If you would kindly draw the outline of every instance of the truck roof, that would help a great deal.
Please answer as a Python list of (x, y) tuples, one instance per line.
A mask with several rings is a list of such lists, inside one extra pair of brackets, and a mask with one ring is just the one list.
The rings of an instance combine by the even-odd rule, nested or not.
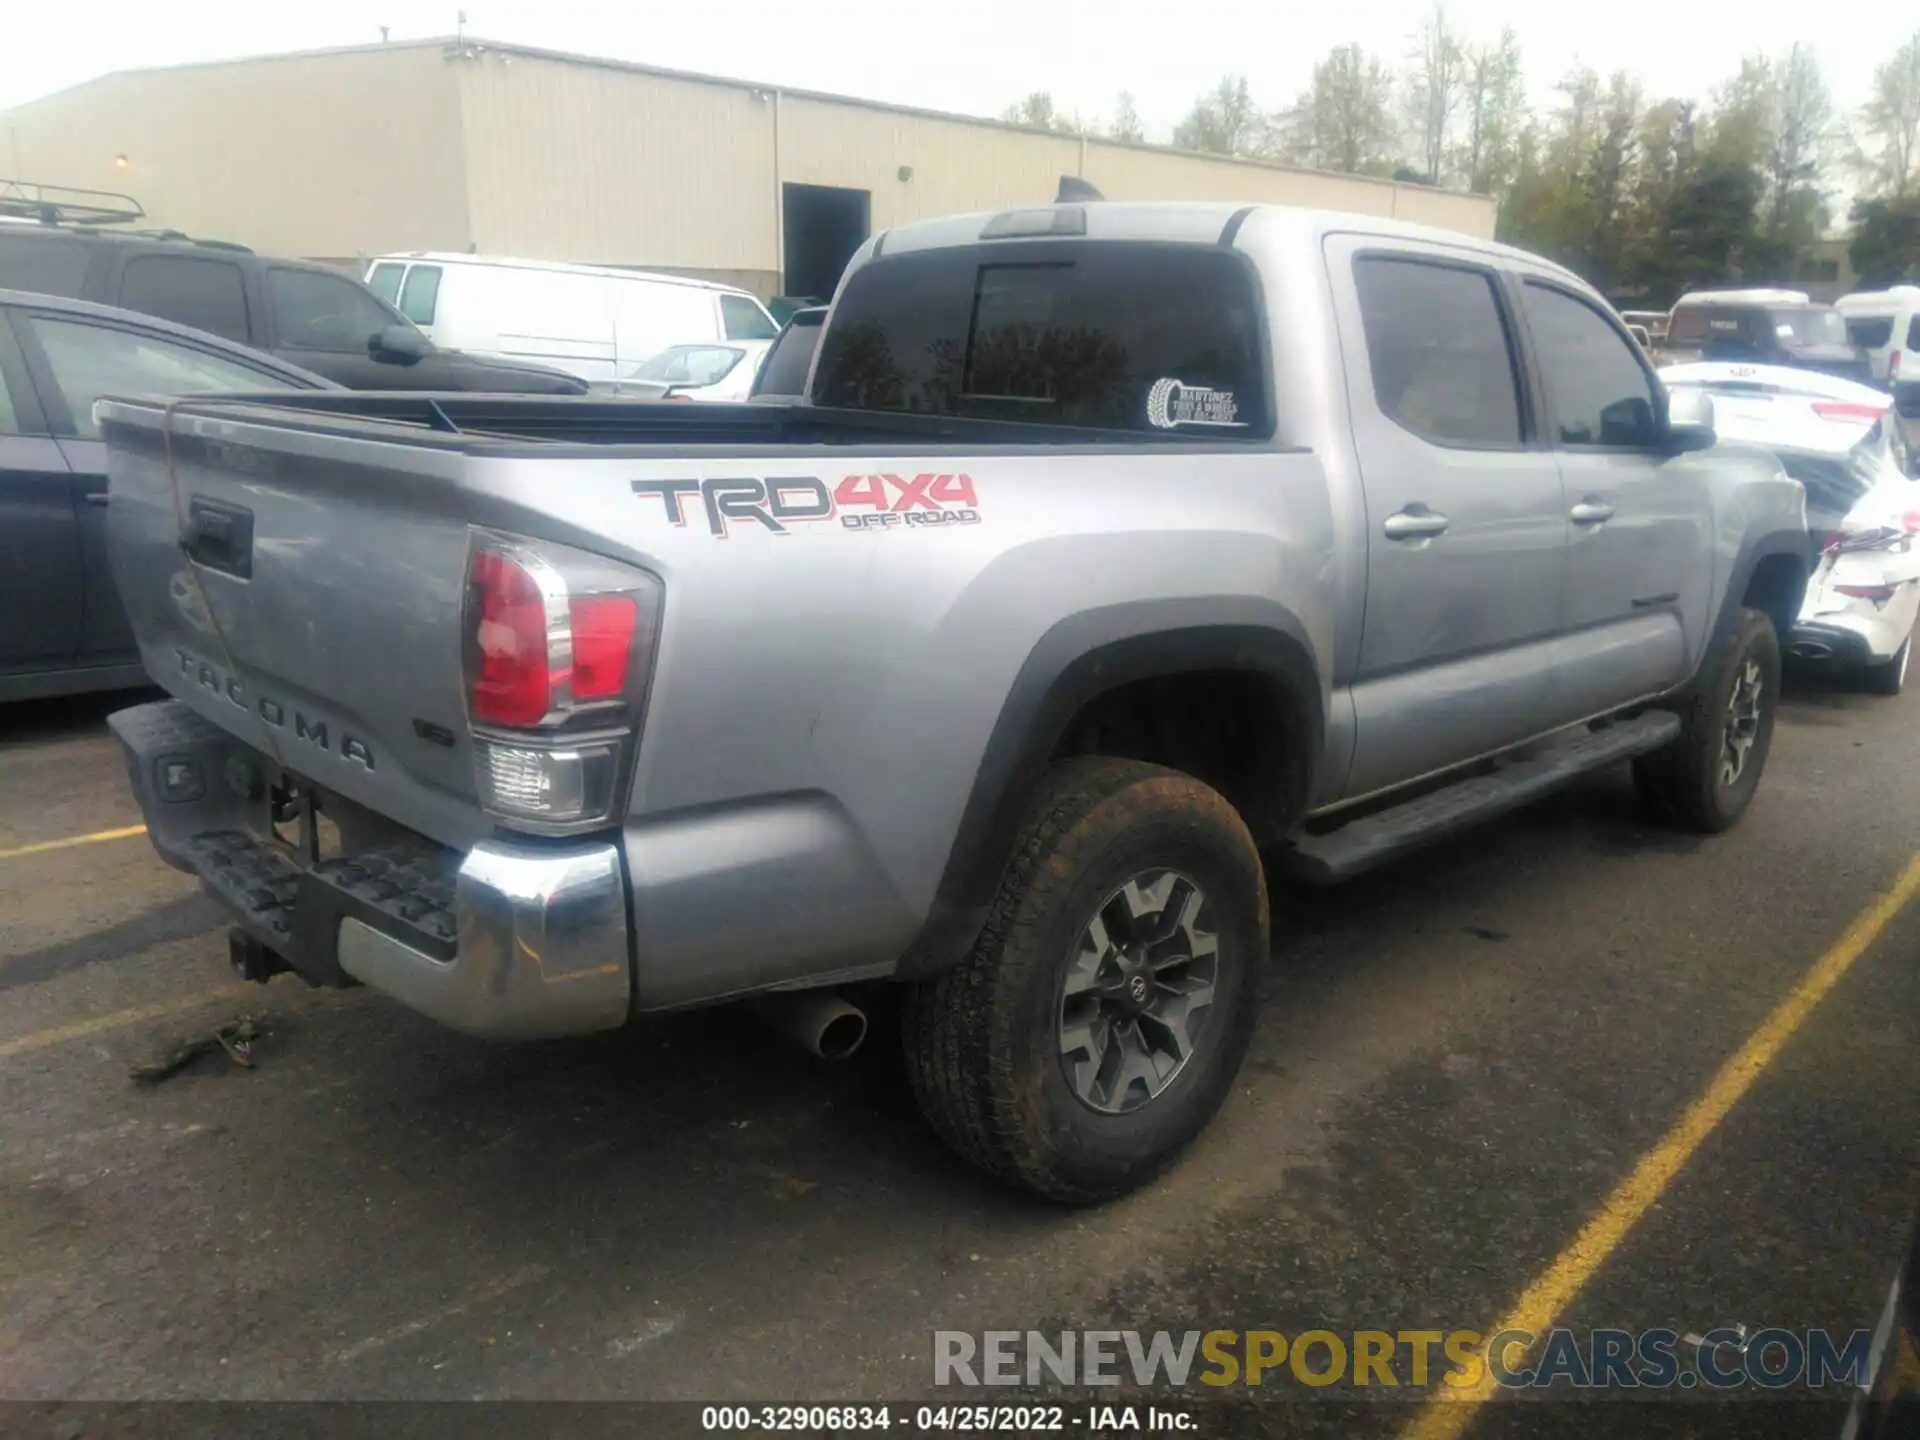
[(1413, 240), (1527, 261), (1577, 280), (1572, 272), (1536, 254), (1455, 231), (1354, 212), (1264, 204), (1251, 205), (1228, 202), (1146, 202), (1098, 201), (1038, 205), (1008, 210), (964, 214), (910, 223), (881, 233), (874, 242), (876, 255), (978, 243), (990, 224), (1004, 237), (1084, 234), (1087, 238), (1201, 244), (1218, 244), (1230, 223), (1253, 215), (1311, 242), (1329, 234), (1358, 232)]

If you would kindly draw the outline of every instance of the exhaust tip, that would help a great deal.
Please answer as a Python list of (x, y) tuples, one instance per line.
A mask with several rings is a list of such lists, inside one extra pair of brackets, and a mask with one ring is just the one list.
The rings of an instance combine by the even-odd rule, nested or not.
[(801, 991), (768, 995), (759, 1000), (757, 1010), (769, 1026), (815, 1056), (830, 1061), (846, 1060), (859, 1050), (867, 1036), (868, 1022), (864, 1012), (838, 995), (827, 991)]
[(1789, 647), (1789, 654), (1799, 659), (1821, 661), (1830, 659), (1833, 653), (1830, 647), (1824, 644), (1815, 642), (1800, 642)]
[(820, 1032), (817, 1043), (818, 1053), (825, 1059), (837, 1061), (851, 1057), (863, 1044), (867, 1028), (865, 1016), (859, 1011), (850, 1009), (847, 1013), (836, 1015)]

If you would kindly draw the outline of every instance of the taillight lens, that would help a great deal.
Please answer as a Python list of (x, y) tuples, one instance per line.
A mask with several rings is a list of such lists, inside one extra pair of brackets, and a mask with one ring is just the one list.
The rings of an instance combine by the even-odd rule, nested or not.
[(1902, 352), (1896, 349), (1890, 352), (1889, 365), (1889, 379), (1897, 379), (1901, 370), (1902, 360)]
[(1878, 420), (1887, 406), (1845, 402), (1820, 401), (1813, 404), (1813, 411), (1824, 420), (1871, 424)]
[(516, 727), (539, 725), (548, 715), (552, 693), (549, 603), (538, 579), (528, 567), (503, 553), (483, 549), (474, 551), (470, 571), (472, 605), (477, 621), (476, 639), (480, 667), (472, 683), (471, 706), (473, 720), (487, 724)]
[(644, 690), (657, 628), (661, 591), (658, 579), (628, 566), (565, 547), (477, 531), (470, 559), (467, 605), (467, 668), (477, 787), (483, 807), (503, 820), (540, 833), (567, 833), (606, 821), (620, 798), (644, 706)]
[(1896, 587), (1891, 585), (1860, 585), (1838, 584), (1833, 587), (1836, 593), (1853, 598), (1864, 599), (1878, 603), (1883, 603), (1891, 599), (1896, 592)]

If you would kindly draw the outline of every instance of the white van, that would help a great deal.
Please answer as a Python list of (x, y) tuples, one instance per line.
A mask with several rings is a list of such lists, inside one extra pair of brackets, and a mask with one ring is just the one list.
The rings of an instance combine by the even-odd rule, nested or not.
[(780, 329), (756, 297), (742, 290), (705, 281), (638, 271), (474, 255), (423, 252), (381, 256), (370, 262), (365, 283), (428, 333), (436, 345), (472, 353), (532, 361), (565, 369), (599, 385), (612, 385), (631, 378), (644, 362), (671, 345), (724, 341), (771, 341)]
[(1847, 325), (1850, 341), (1869, 355), (1874, 380), (1889, 386), (1902, 377), (1920, 378), (1920, 285), (1899, 285), (1886, 290), (1856, 292), (1835, 302)]

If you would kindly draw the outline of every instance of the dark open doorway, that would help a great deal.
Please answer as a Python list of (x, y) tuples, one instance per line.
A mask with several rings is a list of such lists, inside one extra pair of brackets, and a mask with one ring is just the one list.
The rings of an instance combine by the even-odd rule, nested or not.
[(870, 194), (869, 190), (787, 183), (783, 185), (784, 233), (784, 290), (787, 295), (830, 298), (849, 259), (870, 233)]

